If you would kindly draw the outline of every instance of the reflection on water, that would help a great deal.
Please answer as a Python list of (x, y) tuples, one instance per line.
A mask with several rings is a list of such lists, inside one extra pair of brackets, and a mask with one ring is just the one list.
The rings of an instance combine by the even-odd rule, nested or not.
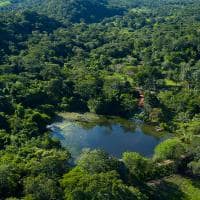
[(53, 133), (53, 137), (58, 138), (61, 142), (63, 147), (69, 149), (75, 159), (80, 155), (81, 151), (85, 148), (94, 149), (102, 149), (114, 156), (120, 158), (123, 152), (128, 151), (134, 151), (148, 157), (152, 156), (155, 146), (165, 139), (169, 137), (169, 135), (157, 133), (151, 127), (139, 124), (135, 124), (131, 121), (119, 118), (105, 119), (97, 122), (87, 122), (71, 121), (66, 119), (59, 122), (55, 122), (51, 127)]

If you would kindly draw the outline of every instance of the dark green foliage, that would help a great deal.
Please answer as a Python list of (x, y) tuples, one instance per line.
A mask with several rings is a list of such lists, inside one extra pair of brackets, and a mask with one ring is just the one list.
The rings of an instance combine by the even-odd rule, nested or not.
[(38, 175), (41, 173), (45, 175), (45, 177), (55, 178), (56, 177), (62, 176), (62, 174), (69, 170), (69, 166), (68, 162), (70, 157), (70, 154), (69, 153), (64, 151), (50, 150), (50, 151), (39, 150), (35, 152), (34, 156), (35, 157), (31, 159), (27, 165), (28, 169), (32, 175)]
[[(176, 173), (178, 169), (186, 174), (199, 176), (199, 168), (200, 98), (200, 42), (199, 38), (200, 18), (199, 12), (200, 6), (199, 1), (193, 0), (164, 0), (160, 1), (146, 0), (54, 0), (21, 0), (12, 0), (5, 6), (0, 6), (0, 199), (11, 198), (42, 200), (49, 199), (102, 199), (146, 199), (145, 195), (141, 194), (140, 190), (150, 198), (155, 195), (149, 194), (153, 191), (143, 188), (147, 181)], [(136, 153), (125, 153), (121, 162), (99, 150), (89, 151), (83, 153), (75, 168), (71, 169), (69, 152), (61, 148), (59, 141), (52, 139), (47, 127), (59, 111), (82, 112), (93, 112), (98, 114), (123, 116), (128, 118), (138, 116), (144, 121), (155, 124), (160, 129), (167, 129), (177, 134), (177, 138), (170, 139), (160, 144), (155, 150), (154, 159), (147, 159)]]
[(82, 169), (90, 173), (94, 174), (95, 173), (105, 172), (115, 170), (119, 170), (120, 163), (116, 159), (109, 157), (109, 155), (107, 153), (100, 150), (95, 150), (91, 151), (85, 150), (81, 155), (78, 161), (78, 163), (77, 165)]
[(125, 186), (122, 182), (118, 177), (117, 173), (113, 171), (91, 175), (83, 171), (78, 168), (74, 168), (72, 171), (67, 174), (65, 174), (63, 179), (61, 182), (61, 184), (64, 189), (65, 197), (64, 199), (68, 200), (69, 199), (77, 200), (86, 199), (84, 200), (94, 199), (98, 200), (105, 199), (111, 199), (116, 200), (120, 199), (127, 200), (142, 199), (146, 199), (138, 190), (132, 187)]
[(199, 177), (200, 175), (200, 147), (199, 145), (200, 139), (195, 137), (192, 141), (192, 143), (189, 147), (188, 152), (189, 150), (188, 154), (189, 152), (190, 161), (187, 165), (187, 167), (190, 169), (190, 173), (195, 176)]
[(6, 146), (10, 144), (10, 138), (8, 133), (5, 132), (7, 131), (1, 130), (0, 131), (0, 149), (4, 149)]
[(62, 199), (62, 192), (60, 188), (58, 187), (56, 182), (52, 179), (50, 179), (41, 174), (42, 175), (40, 175), (36, 177), (27, 177), (24, 181), (24, 186), (25, 198), (29, 199), (42, 200), (40, 199), (46, 200), (53, 199), (57, 200)]
[(153, 164), (149, 169), (149, 173), (148, 176), (149, 180), (152, 179), (159, 179), (164, 177), (169, 176), (176, 173), (177, 171), (177, 163), (174, 161), (170, 160), (166, 160), (164, 161), (159, 163), (155, 162)]
[(13, 2), (14, 4), (7, 7), (7, 9), (12, 8), (15, 6), (15, 9), (19, 10), (23, 10), (28, 8), (44, 14), (48, 16), (53, 17), (59, 20), (63, 21), (78, 22), (82, 21), (82, 20), (86, 22), (96, 22), (101, 20), (105, 18), (106, 17), (110, 17), (118, 14), (122, 14), (122, 13), (124, 9), (115, 7), (109, 7), (108, 5), (108, 1), (106, 0), (75, 0), (71, 1), (69, 0), (35, 0), (37, 1), (31, 0), (22, 0), (21, 2), (17, 1)]
[(144, 181), (146, 179), (148, 179), (148, 174), (150, 170), (153, 166), (152, 164), (151, 166), (151, 161), (146, 158), (145, 158), (139, 154), (134, 152), (125, 152), (123, 155), (123, 161), (128, 170), (129, 170), (130, 178), (129, 178), (131, 182)]
[(1, 198), (5, 198), (11, 196), (17, 196), (18, 192), (19, 192), (18, 190), (20, 187), (20, 175), (19, 170), (15, 167), (17, 166), (11, 165), (1, 164), (0, 167), (0, 194)]

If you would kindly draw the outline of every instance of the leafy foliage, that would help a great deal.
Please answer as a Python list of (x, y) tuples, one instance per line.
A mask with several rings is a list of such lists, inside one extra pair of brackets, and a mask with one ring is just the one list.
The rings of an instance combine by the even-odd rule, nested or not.
[[(200, 66), (199, 59), (200, 51), (199, 30), (200, 26), (199, 1), (193, 0), (164, 0), (160, 1), (146, 0), (107, 0), (49, 0), (22, 0), (4, 1), (0, 2), (0, 195), (2, 199), (10, 198), (29, 199), (139, 199), (152, 198), (154, 192), (143, 184), (151, 179), (160, 178), (176, 172), (172, 165), (166, 165), (165, 159), (171, 159), (181, 162), (184, 173), (199, 176), (199, 167), (200, 95)], [(55, 114), (60, 111), (84, 112), (89, 111), (99, 114), (116, 115), (127, 117), (137, 117), (162, 129), (174, 132), (177, 136), (162, 143), (155, 149), (154, 159), (147, 159), (136, 153), (125, 152), (121, 162), (99, 150), (84, 152), (75, 167), (71, 166), (69, 152), (61, 148), (61, 144), (52, 138), (46, 127), (54, 119)], [(183, 154), (186, 158), (183, 162), (180, 158)]]
[(175, 159), (175, 160), (181, 157), (181, 155), (184, 155), (185, 149), (183, 144), (179, 139), (175, 138), (171, 139), (169, 139), (165, 141), (158, 145), (155, 149), (155, 159), (165, 160), (166, 159)]
[(118, 179), (118, 175), (113, 171), (91, 175), (90, 175), (83, 171), (78, 168), (74, 168), (71, 172), (65, 175), (61, 183), (64, 190), (65, 195), (65, 199), (98, 199), (96, 200), (103, 199), (128, 199), (141, 199), (142, 195), (140, 193), (137, 189), (130, 187), (124, 185), (121, 180)]

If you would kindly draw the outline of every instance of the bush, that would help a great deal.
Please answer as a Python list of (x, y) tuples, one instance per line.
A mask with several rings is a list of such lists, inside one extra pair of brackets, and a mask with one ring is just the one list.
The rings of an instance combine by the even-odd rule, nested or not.
[(92, 174), (97, 173), (105, 172), (113, 170), (118, 170), (118, 162), (116, 159), (109, 157), (109, 156), (106, 152), (99, 150), (95, 150), (89, 151), (91, 150), (85, 150), (81, 155), (78, 161), (78, 166), (82, 169)]
[(157, 160), (163, 160), (170, 159), (175, 160), (180, 159), (181, 155), (183, 155), (185, 152), (185, 148), (183, 143), (177, 138), (171, 138), (173, 139), (169, 139), (159, 144), (155, 149), (154, 159)]
[(136, 189), (132, 187), (129, 187), (123, 184), (123, 183), (119, 178), (118, 174), (114, 171), (107, 172), (95, 174), (92, 175), (83, 170), (78, 167), (77, 167), (70, 171), (67, 175), (66, 173), (61, 181), (61, 184), (64, 190), (65, 198), (65, 200), (92, 200), (90, 199), (101, 200), (108, 199), (117, 200), (121, 199), (126, 200), (138, 200), (140, 199), (145, 200), (146, 198), (141, 192)]
[(123, 155), (123, 160), (125, 164), (125, 165), (128, 169), (131, 177), (130, 178), (131, 182), (133, 180), (141, 181), (147, 179), (147, 176), (149, 172), (150, 165), (150, 161), (146, 158), (145, 158), (139, 154), (134, 152), (125, 152)]
[(36, 177), (27, 177), (24, 182), (24, 192), (25, 194), (27, 199), (43, 200), (56, 199), (62, 199), (62, 195), (61, 190), (57, 185), (57, 183), (52, 179), (50, 179), (44, 176), (44, 175), (40, 175)]
[(0, 165), (0, 197), (2, 198), (12, 196), (16, 196), (18, 192), (19, 185), (20, 179), (20, 175), (17, 168), (15, 166), (11, 165), (7, 165), (3, 164), (5, 165)]
[(168, 160), (167, 161), (160, 163), (154, 163), (154, 165), (151, 169), (151, 173), (149, 175), (150, 177), (148, 178), (153, 179), (161, 178), (167, 176), (168, 176), (175, 173), (177, 169), (176, 163), (174, 161)]
[(6, 145), (9, 145), (10, 143), (10, 137), (8, 133), (5, 132), (7, 131), (1, 130), (0, 131), (0, 150), (5, 149)]
[(197, 176), (200, 176), (200, 160), (196, 161), (193, 161), (188, 164), (188, 167), (191, 169), (192, 173), (193, 174)]

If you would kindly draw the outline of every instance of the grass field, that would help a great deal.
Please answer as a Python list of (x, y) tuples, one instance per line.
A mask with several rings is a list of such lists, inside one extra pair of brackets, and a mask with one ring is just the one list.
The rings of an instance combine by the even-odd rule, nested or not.
[(169, 86), (173, 87), (177, 86), (181, 86), (181, 83), (177, 83), (172, 80), (168, 79), (165, 79), (165, 82), (166, 86)]
[(4, 7), (10, 5), (12, 3), (8, 0), (0, 0), (0, 7)]

